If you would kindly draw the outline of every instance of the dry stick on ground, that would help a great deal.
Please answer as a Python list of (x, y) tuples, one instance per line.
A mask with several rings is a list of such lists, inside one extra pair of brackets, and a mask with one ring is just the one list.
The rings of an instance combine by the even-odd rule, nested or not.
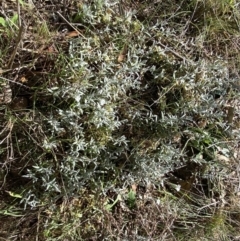
[(179, 58), (185, 62), (186, 64), (186, 62), (190, 62), (191, 64), (191, 60), (189, 60), (184, 57), (175, 51), (165, 45), (161, 43), (159, 43), (160, 46), (165, 49), (171, 52), (175, 57)]
[[(21, 18), (20, 4), (19, 0), (17, 0), (17, 5), (18, 19), (18, 24), (20, 30), (22, 25)], [(22, 41), (20, 41), (20, 44), (22, 48), (23, 46)]]
[(18, 16), (18, 22), (19, 30), (16, 44), (14, 49), (9, 60), (7, 65), (7, 69), (12, 69), (12, 67), (17, 51), (18, 48), (21, 42), (22, 37), (23, 33), (23, 25), (21, 24), (20, 9), (20, 5), (19, 0), (17, 0), (17, 6), (18, 10), (17, 8)]
[(21, 86), (25, 88), (29, 89), (31, 88), (25, 85), (15, 81), (16, 79), (15, 77), (14, 80), (11, 80), (1, 76), (0, 79), (2, 79), (8, 82), (10, 82)]
[(77, 28), (75, 28), (65, 17), (64, 19), (64, 15), (63, 17), (61, 13), (57, 11), (57, 14), (71, 27), (82, 37), (85, 39), (86, 39)]
[(23, 26), (21, 26), (19, 30), (17, 41), (13, 52), (11, 55), (11, 56), (7, 65), (7, 69), (12, 69), (12, 67), (17, 51), (19, 44), (20, 44), (23, 32)]

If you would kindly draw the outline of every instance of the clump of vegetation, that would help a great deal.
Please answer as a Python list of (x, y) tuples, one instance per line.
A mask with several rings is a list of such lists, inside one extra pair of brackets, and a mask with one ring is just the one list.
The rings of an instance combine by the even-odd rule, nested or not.
[[(21, 1), (8, 5), (4, 1), (0, 14), (0, 31), (5, 33), (0, 37), (2, 44), (9, 38), (8, 44), (2, 45), (0, 77), (1, 85), (0, 153), (1, 157), (1, 204), (2, 225), (0, 232), (9, 240), (136, 240), (232, 240), (240, 235), (238, 230), (239, 216), (238, 186), (239, 126), (238, 72), (239, 62), (235, 60), (239, 55), (237, 45), (239, 26), (238, 4), (233, 1), (215, 1), (211, 0), (155, 3), (151, 1), (77, 1), (71, 0), (65, 8), (57, 1), (53, 6), (44, 1), (35, 1), (31, 4)], [(7, 7), (13, 11), (6, 12)]]

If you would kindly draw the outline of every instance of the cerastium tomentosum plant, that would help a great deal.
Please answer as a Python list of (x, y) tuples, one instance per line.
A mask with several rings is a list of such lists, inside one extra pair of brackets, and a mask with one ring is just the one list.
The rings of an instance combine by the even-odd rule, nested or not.
[[(172, 13), (157, 14), (160, 8), (154, 8), (152, 3), (138, 3), (139, 9), (130, 1), (126, 1), (126, 5), (118, 8), (122, 1), (82, 1), (76, 14), (71, 20), (71, 24), (83, 30), (78, 38), (67, 38), (67, 55), (59, 55), (55, 65), (60, 69), (49, 81), (49, 85), (44, 85), (39, 93), (45, 93), (50, 103), (45, 104), (46, 110), (36, 105), (36, 109), (26, 118), (24, 128), (28, 127), (26, 143), (35, 143), (30, 148), (33, 155), (30, 164), (26, 166), (24, 176), (31, 180), (31, 184), (23, 195), (22, 201), (26, 207), (48, 206), (49, 220), (53, 221), (46, 231), (46, 236), (55, 239), (52, 229), (61, 234), (55, 240), (76, 236), (87, 237), (86, 233), (96, 233), (104, 215), (117, 221), (116, 213), (120, 208), (124, 214), (118, 221), (119, 227), (108, 225), (115, 230), (123, 230), (125, 220), (132, 222), (136, 238), (150, 237), (152, 230), (145, 225), (151, 214), (154, 218), (159, 235), (176, 233), (197, 226), (197, 218), (201, 217), (200, 227), (215, 210), (207, 209), (213, 200), (220, 198), (215, 202), (224, 206), (224, 192), (222, 187), (226, 180), (227, 169), (222, 170), (223, 166), (219, 164), (218, 155), (224, 151), (226, 158), (230, 156), (227, 143), (231, 138), (231, 124), (226, 122), (226, 103), (230, 97), (229, 84), (226, 80), (229, 76), (228, 62), (220, 56), (214, 60), (204, 57), (204, 38), (199, 37), (189, 39), (187, 34), (180, 34), (191, 28), (180, 21), (172, 23), (179, 18)], [(62, 224), (66, 220), (70, 221), (62, 232), (57, 228), (57, 219)], [(86, 226), (85, 234), (79, 231), (79, 223)], [(178, 13), (184, 18), (189, 17), (184, 11)], [(128, 187), (136, 182), (134, 192)], [(145, 19), (149, 11), (153, 11), (151, 17)], [(30, 117), (34, 119), (34, 125), (29, 124)], [(71, 221), (68, 212), (76, 218)], [(51, 213), (54, 209), (58, 210), (55, 216)], [(121, 233), (123, 239), (128, 235)], [(219, 188), (212, 188), (217, 183)], [(20, 150), (23, 142), (19, 142)]]

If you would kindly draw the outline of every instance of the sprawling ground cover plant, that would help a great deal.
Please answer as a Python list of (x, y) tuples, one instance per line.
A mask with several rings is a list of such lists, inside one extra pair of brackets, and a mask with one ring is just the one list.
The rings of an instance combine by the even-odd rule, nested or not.
[[(33, 5), (21, 4), (23, 22), (29, 14), (36, 24), (27, 28), (34, 40), (30, 41), (23, 37), (18, 56), (13, 56), (21, 61), (19, 67), (3, 68), (1, 80), (2, 90), (11, 87), (12, 101), (2, 101), (1, 114), (1, 173), (3, 196), (2, 211), (12, 222), (11, 216), (21, 216), (21, 224), (29, 230), (19, 234), (19, 227), (13, 229), (7, 238), (13, 241), (16, 234), (19, 240), (30, 237), (34, 240), (126, 240), (198, 240), (218, 240), (235, 238), (239, 234), (235, 226), (239, 221), (237, 196), (238, 190), (237, 149), (239, 119), (238, 96), (239, 84), (237, 78), (238, 63), (233, 60), (237, 54), (236, 46), (239, 17), (237, 13), (238, 4), (231, 2), (202, 1), (162, 3), (161, 2), (95, 1), (68, 2), (67, 10), (61, 10), (62, 4), (55, 3), (56, 13), (49, 17), (46, 11), (54, 5), (33, 1)], [(1, 50), (4, 57), (10, 55), (12, 42)], [(58, 33), (50, 27), (48, 22), (55, 23)], [(47, 22), (37, 28), (40, 17)], [(5, 13), (3, 20), (7, 22), (12, 18)], [(14, 36), (14, 29), (10, 29), (9, 34)], [(36, 17), (30, 15), (37, 9)], [(62, 32), (67, 27), (67, 33)]]

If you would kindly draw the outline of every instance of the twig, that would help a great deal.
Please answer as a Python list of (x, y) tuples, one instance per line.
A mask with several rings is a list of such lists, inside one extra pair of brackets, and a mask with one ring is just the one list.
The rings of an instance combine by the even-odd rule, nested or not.
[(190, 62), (189, 60), (188, 60), (184, 57), (179, 54), (175, 51), (165, 45), (161, 43), (158, 43), (160, 46), (166, 49), (171, 52), (174, 56), (183, 60), (183, 61)]
[(20, 29), (22, 25), (21, 23), (21, 19), (20, 12), (21, 14), (20, 9), (20, 5), (19, 0), (17, 0), (17, 7), (18, 19), (18, 23), (19, 29)]
[(19, 45), (22, 37), (23, 30), (23, 26), (21, 26), (19, 30), (17, 41), (16, 45), (15, 46), (14, 50), (9, 60), (7, 67), (7, 69), (12, 69), (13, 62), (15, 58), (17, 51)]
[(23, 30), (23, 27), (21, 22), (21, 18), (20, 13), (21, 15), (20, 9), (20, 5), (19, 0), (17, 0), (17, 4), (18, 20), (18, 29), (19, 29), (18, 33), (17, 42), (10, 58), (8, 62), (7, 67), (8, 69), (12, 69), (13, 62), (15, 58), (17, 51), (18, 47), (21, 42)]
[(0, 79), (6, 80), (7, 81), (21, 86), (27, 88), (31, 88), (27, 86), (15, 81), (16, 80), (11, 80), (3, 77), (1, 76), (0, 75)]
[(214, 202), (209, 204), (197, 209), (199, 211), (206, 208), (211, 206), (215, 206), (216, 208), (216, 206), (219, 202), (220, 201), (216, 201)]
[(70, 27), (71, 27), (81, 36), (85, 39), (87, 38), (83, 36), (80, 31), (71, 24), (58, 10), (57, 13)]
[[(20, 30), (22, 26), (21, 16), (20, 5), (20, 4), (19, 0), (17, 0), (17, 5), (18, 19), (18, 24)], [(22, 41), (20, 41), (20, 44), (22, 48), (23, 46)]]
[[(10, 69), (12, 68), (13, 62), (15, 58), (17, 51), (19, 45), (21, 41), (23, 32), (23, 25), (22, 27), (21, 22), (17, 23), (19, 24), (19, 29), (18, 33), (17, 42), (14, 49), (12, 54), (8, 62), (7, 68)], [(18, 21), (21, 21), (19, 20), (20, 18), (20, 8), (19, 1), (17, 0), (18, 4)]]
[(9, 60), (7, 65), (7, 69), (12, 69), (12, 67), (17, 51), (18, 48), (21, 42), (23, 31), (23, 25), (21, 24), (20, 9), (20, 5), (19, 0), (17, 0), (17, 4), (18, 18), (18, 22), (19, 30), (16, 44), (12, 54), (11, 55), (10, 59)]
[(40, 222), (40, 216), (41, 218), (40, 214), (41, 210), (38, 211), (37, 221), (38, 219), (37, 226), (37, 233), (35, 241), (38, 241), (39, 240), (39, 236)]

